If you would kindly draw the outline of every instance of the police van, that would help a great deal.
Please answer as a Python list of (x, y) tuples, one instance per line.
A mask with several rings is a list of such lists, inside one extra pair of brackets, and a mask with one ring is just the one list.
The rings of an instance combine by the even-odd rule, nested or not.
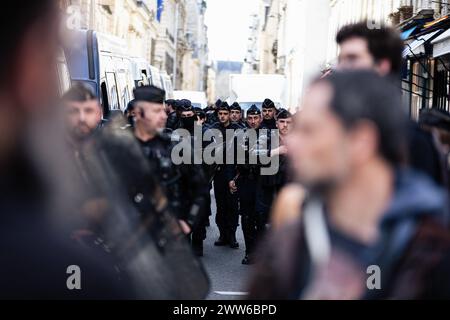
[(73, 30), (70, 34), (70, 44), (66, 46), (65, 51), (72, 82), (82, 82), (90, 86), (99, 98), (103, 109), (104, 117), (108, 118), (114, 113), (119, 112), (123, 112), (132, 98), (133, 90), (135, 86), (135, 79), (133, 79), (133, 64), (132, 60), (127, 53), (127, 47), (125, 41), (116, 37), (99, 33), (91, 30)]

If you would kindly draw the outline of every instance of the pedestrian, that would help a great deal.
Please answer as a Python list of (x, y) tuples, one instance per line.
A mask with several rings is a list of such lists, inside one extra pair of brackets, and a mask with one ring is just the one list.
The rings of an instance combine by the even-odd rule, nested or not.
[[(450, 295), (450, 280), (448, 271), (449, 235), (440, 222), (447, 203), (442, 190), (427, 176), (405, 167), (407, 135), (407, 118), (400, 106), (401, 96), (399, 90), (388, 80), (368, 71), (339, 72), (314, 82), (305, 95), (301, 116), (297, 118), (292, 135), (291, 158), (297, 178), (308, 190), (301, 212), (301, 219), (275, 232), (265, 247), (250, 287), (250, 297), (260, 299), (401, 299), (444, 298)], [(372, 278), (367, 270), (374, 270)]]
[[(102, 259), (93, 249), (81, 246), (70, 238), (64, 218), (57, 214), (70, 212), (74, 209), (69, 205), (66, 190), (71, 164), (63, 161), (60, 153), (64, 148), (65, 131), (61, 129), (60, 109), (54, 108), (57, 95), (58, 81), (55, 70), (58, 63), (60, 20), (57, 2), (49, 0), (40, 1), (12, 2), (1, 10), (0, 17), (2, 45), (0, 51), (0, 101), (2, 137), (0, 141), (0, 288), (0, 299), (64, 299), (130, 299), (135, 297), (133, 291), (118, 280), (115, 273), (111, 271), (110, 264)], [(72, 270), (81, 270), (80, 280), (81, 288), (75, 283), (67, 280), (77, 272)], [(82, 125), (74, 133), (83, 134), (85, 129)]]
[[(404, 43), (397, 31), (391, 28), (383, 26), (379, 28), (370, 28), (368, 22), (360, 22), (343, 26), (336, 36), (336, 41), (340, 49), (337, 68), (339, 70), (346, 70), (369, 69), (374, 71), (380, 75), (388, 78), (401, 89), (400, 81), (403, 63), (403, 57)], [(411, 120), (409, 126), (408, 150), (409, 158), (409, 162), (412, 167), (425, 173), (434, 179), (439, 185), (443, 183), (441, 166), (434, 165), (439, 162), (439, 155), (433, 143), (432, 135), (420, 128), (417, 123)]]

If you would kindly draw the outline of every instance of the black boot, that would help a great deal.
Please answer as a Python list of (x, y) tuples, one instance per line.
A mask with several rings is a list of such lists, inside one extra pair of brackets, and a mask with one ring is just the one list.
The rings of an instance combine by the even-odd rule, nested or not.
[(239, 244), (236, 239), (235, 232), (232, 232), (230, 235), (229, 240), (229, 244), (230, 248), (234, 249), (238, 249), (239, 248)]
[(242, 259), (242, 264), (245, 265), (250, 265), (254, 264), (254, 263), (253, 259), (252, 259), (250, 254), (246, 254), (243, 260)]

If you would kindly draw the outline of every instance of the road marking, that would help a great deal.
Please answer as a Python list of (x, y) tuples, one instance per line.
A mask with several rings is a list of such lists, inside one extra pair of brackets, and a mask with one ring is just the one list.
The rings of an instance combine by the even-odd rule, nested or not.
[(225, 291), (214, 291), (215, 294), (227, 296), (246, 296), (250, 293), (246, 292), (241, 292)]

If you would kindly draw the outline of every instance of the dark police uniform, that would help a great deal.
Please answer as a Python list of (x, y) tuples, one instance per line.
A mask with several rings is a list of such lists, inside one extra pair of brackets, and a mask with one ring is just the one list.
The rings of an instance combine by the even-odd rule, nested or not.
[[(250, 154), (257, 155), (258, 149), (256, 145), (251, 145), (250, 141), (246, 139), (243, 145), (239, 145), (245, 149), (246, 160), (245, 164), (241, 164), (237, 165), (238, 177), (237, 182), (241, 219), (246, 249), (245, 257), (242, 261), (243, 264), (252, 264), (252, 255), (254, 251), (257, 240), (263, 231), (264, 221), (261, 220), (261, 216), (258, 215), (256, 209), (257, 190), (260, 179), (260, 164), (258, 160), (256, 164), (250, 164)], [(247, 115), (261, 115), (261, 111), (254, 105), (247, 111)], [(260, 133), (259, 129), (255, 129), (248, 128), (247, 132), (251, 130), (255, 130), (257, 138), (259, 138)]]
[(170, 201), (170, 205), (178, 218), (185, 221), (193, 228), (201, 217), (206, 201), (207, 191), (205, 191), (206, 181), (202, 169), (197, 166), (185, 164), (177, 166), (173, 164), (171, 157), (172, 149), (173, 145), (169, 136), (159, 135), (153, 139), (145, 142), (138, 140), (145, 155), (155, 170), (158, 179), (162, 185)]
[[(265, 175), (261, 176), (258, 182), (256, 193), (256, 211), (259, 218), (259, 222), (261, 223), (260, 228), (264, 229), (269, 220), (269, 217), (272, 203), (275, 195), (275, 190), (276, 180), (275, 175)], [(263, 139), (267, 139), (267, 151), (269, 156), (271, 151), (271, 146), (272, 130), (277, 130), (276, 122), (275, 118), (268, 120), (262, 120), (261, 129), (266, 129), (266, 135), (259, 137)], [(276, 110), (275, 104), (270, 99), (266, 99), (263, 103), (263, 109), (267, 109), (272, 108)]]
[[(196, 154), (200, 156), (202, 155), (202, 141), (196, 142), (197, 137), (194, 134), (197, 126), (198, 115), (195, 114), (193, 117), (181, 118), (180, 124), (180, 128), (187, 130), (190, 134), (191, 156), (191, 164), (184, 164), (179, 167), (188, 179), (184, 179), (182, 180), (189, 183), (183, 184), (183, 190), (187, 193), (194, 193), (198, 195), (202, 202), (202, 213), (196, 224), (193, 227), (191, 239), (193, 249), (197, 256), (203, 256), (203, 242), (206, 238), (206, 227), (209, 221), (210, 209), (210, 189), (209, 181), (207, 177), (207, 167), (194, 163), (194, 155)], [(184, 103), (182, 111), (195, 111), (189, 100), (184, 100)], [(197, 145), (200, 149), (195, 149)], [(186, 137), (181, 138), (185, 139)]]
[[(223, 153), (223, 164), (218, 164), (215, 169), (214, 180), (214, 190), (216, 201), (217, 210), (216, 215), (216, 223), (220, 232), (219, 240), (214, 244), (217, 246), (222, 246), (229, 245), (233, 248), (238, 248), (238, 244), (235, 237), (235, 233), (238, 225), (238, 219), (237, 200), (236, 196), (231, 194), (229, 187), (230, 182), (235, 179), (236, 176), (235, 165), (226, 163), (226, 154), (230, 147), (225, 141), (226, 137), (226, 130), (237, 130), (241, 127), (231, 122), (228, 127), (224, 127), (221, 123), (216, 123), (213, 125), (207, 128), (220, 130), (224, 142), (222, 146), (215, 151)], [(225, 101), (218, 110), (223, 109), (229, 111), (229, 106)]]

